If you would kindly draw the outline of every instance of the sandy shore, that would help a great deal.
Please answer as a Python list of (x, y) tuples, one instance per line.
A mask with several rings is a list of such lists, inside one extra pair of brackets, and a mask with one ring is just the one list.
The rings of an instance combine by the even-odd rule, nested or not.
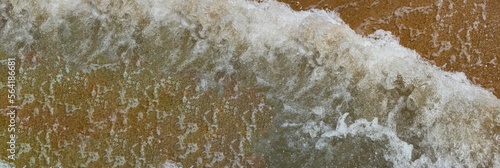
[(334, 10), (338, 12), (343, 20), (353, 29), (363, 35), (368, 35), (379, 29), (390, 31), (399, 38), (402, 45), (415, 50), (424, 58), (447, 71), (457, 71), (464, 72), (471, 81), (493, 92), (496, 96), (500, 98), (500, 68), (499, 64), (500, 42), (500, 11), (496, 10), (500, 5), (500, 1), (494, 1), (472, 0), (460, 2), (436, 0), (417, 1), (405, 0), (395, 2), (379, 0), (373, 1), (357, 0), (280, 0), (287, 3), (296, 10), (304, 10), (315, 8)]
[[(262, 154), (255, 150), (257, 140), (271, 133), (286, 135), (290, 129), (281, 132), (271, 129), (279, 117), (284, 121), (289, 117), (307, 121), (314, 119), (319, 123), (323, 120), (323, 108), (315, 108), (314, 115), (304, 117), (294, 113), (284, 117), (276, 114), (285, 110), (283, 103), (265, 96), (272, 88), (251, 83), (241, 82), (256, 76), (227, 75), (222, 71), (214, 74), (214, 81), (218, 81), (216, 87), (202, 88), (206, 82), (195, 70), (175, 73), (175, 68), (168, 69), (167, 62), (156, 59), (163, 51), (174, 50), (178, 45), (190, 52), (197, 43), (187, 29), (180, 32), (179, 44), (165, 45), (152, 45), (154, 41), (166, 42), (173, 33), (165, 32), (160, 37), (141, 34), (152, 21), (149, 17), (130, 19), (138, 24), (129, 38), (126, 28), (130, 21), (129, 15), (118, 16), (119, 10), (109, 13), (112, 18), (108, 23), (90, 19), (90, 24), (80, 21), (79, 17), (91, 17), (86, 15), (77, 15), (60, 19), (62, 24), (51, 32), (42, 31), (41, 27), (50, 20), (49, 14), (32, 12), (33, 21), (19, 15), (19, 20), (29, 22), (33, 28), (27, 28), (36, 42), (28, 48), (14, 49), (18, 55), (9, 53), (0, 48), (0, 60), (17, 57), (17, 81), (18, 96), (15, 100), (16, 110), (16, 160), (11, 162), (20, 167), (133, 167), (157, 167), (164, 163), (170, 165), (221, 167), (225, 165), (241, 165), (245, 167), (264, 167), (269, 166), (265, 158), (271, 156)], [(447, 1), (440, 4), (433, 1), (415, 3), (378, 1), (372, 2), (333, 1), (321, 0), (299, 2), (287, 1), (295, 9), (324, 8), (338, 11), (343, 19), (360, 34), (367, 35), (378, 29), (389, 30), (400, 39), (401, 44), (414, 49), (427, 59), (446, 70), (465, 72), (470, 79), (500, 96), (499, 60), (496, 54), (500, 49), (496, 44), (500, 44), (498, 25), (500, 13), (493, 10), (500, 5), (498, 1), (456, 3), (452, 4)], [(92, 58), (74, 56), (83, 53), (77, 47), (83, 40), (89, 40), (89, 51), (101, 48), (103, 39), (109, 32), (114, 36), (116, 50), (104, 48), (105, 52)], [(372, 162), (384, 164), (389, 162), (382, 159), (381, 153), (374, 155), (378, 149), (385, 149), (383, 143), (373, 143), (357, 136), (354, 141), (373, 148), (368, 152), (358, 149), (355, 158), (363, 161), (378, 155)], [(481, 123), (485, 130), (484, 137), (497, 136), (500, 129), (491, 119)], [(122, 54), (128, 46), (118, 48), (119, 43), (128, 38), (141, 44), (136, 49), (137, 53)], [(0, 142), (9, 142), (9, 122), (0, 122)], [(1, 96), (0, 101), (0, 118), (9, 118), (7, 96)], [(13, 7), (24, 8), (19, 4), (8, 2), (5, 16), (0, 17), (18, 17)], [(338, 141), (346, 147), (338, 148), (349, 152), (359, 144), (346, 145), (351, 139)], [(346, 165), (369, 164), (339, 157)], [(8, 95), (8, 86), (1, 84), (0, 94)], [(401, 118), (400, 123), (411, 123), (415, 117)], [(470, 120), (457, 120), (445, 122), (458, 125)], [(0, 152), (1, 157), (9, 155), (5, 145)], [(201, 67), (206, 61), (196, 62), (188, 65)], [(352, 104), (357, 107), (367, 104), (362, 100)], [(399, 91), (394, 89), (380, 94), (390, 95)], [(479, 110), (485, 118), (494, 113)], [(0, 71), (0, 76), (8, 76), (8, 71)], [(364, 98), (362, 91), (352, 93)], [(147, 31), (162, 30), (161, 26)], [(356, 117), (356, 111), (349, 108), (353, 112), (350, 116)], [(298, 138), (308, 132), (292, 136)], [(416, 139), (408, 134), (407, 139)], [(421, 151), (413, 150), (418, 154), (425, 153)], [(103, 8), (104, 12), (114, 8)], [(311, 94), (308, 98), (320, 96)], [(335, 121), (327, 116), (325, 120)], [(395, 106), (395, 101), (387, 107)]]

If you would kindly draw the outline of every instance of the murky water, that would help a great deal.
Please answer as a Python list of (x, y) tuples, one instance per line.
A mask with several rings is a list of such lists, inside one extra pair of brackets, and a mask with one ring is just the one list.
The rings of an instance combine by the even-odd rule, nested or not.
[[(390, 32), (379, 30), (365, 37), (358, 34), (341, 20), (336, 13), (319, 10), (297, 12), (279, 2), (219, 1), (189, 1), (177, 0), (155, 1), (60, 1), (45, 2), (10, 1), (1, 3), (1, 58), (6, 65), (8, 58), (16, 57), (17, 73), (16, 161), (2, 157), (2, 166), (12, 163), (19, 167), (216, 167), (494, 167), (500, 166), (500, 116), (500, 100), (489, 91), (471, 83), (463, 73), (446, 72), (422, 59), (416, 51), (401, 46)], [(0, 141), (9, 142), (8, 120), (0, 124), (2, 128)], [(7, 97), (1, 97), (2, 115), (7, 118)], [(2, 95), (7, 95), (9, 86), (2, 80)], [(2, 149), (1, 156), (9, 156), (8, 151)], [(8, 71), (1, 70), (2, 76), (8, 76)]]
[(390, 31), (399, 39), (401, 45), (416, 50), (423, 58), (447, 71), (455, 71), (464, 72), (469, 80), (493, 92), (496, 96), (500, 98), (500, 66), (498, 66), (500, 47), (497, 47), (500, 42), (500, 31), (500, 11), (496, 9), (500, 8), (500, 1), (472, 0), (461, 1), (445, 0), (429, 0), (423, 1), (401, 0), (396, 2), (392, 1), (375, 0), (371, 1), (359, 0), (281, 0), (297, 10), (305, 10), (313, 8), (318, 8), (328, 10), (335, 10), (346, 23), (359, 34), (368, 35), (379, 29)]

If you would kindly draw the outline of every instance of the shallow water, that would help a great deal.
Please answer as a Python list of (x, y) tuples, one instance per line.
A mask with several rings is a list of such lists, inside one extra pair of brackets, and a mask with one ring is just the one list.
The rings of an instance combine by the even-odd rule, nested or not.
[[(463, 73), (446, 72), (422, 59), (416, 51), (401, 46), (390, 32), (379, 30), (366, 37), (361, 36), (344, 23), (336, 13), (319, 10), (297, 12), (282, 3), (272, 1), (260, 3), (245, 1), (183, 1), (179, 0), (114, 2), (110, 1), (59, 1), (47, 2), (8, 1), (1, 4), (2, 19), (0, 40), (3, 64), (7, 64), (6, 58), (17, 57), (17, 82), (17, 150), (15, 164), (20, 167), (176, 167), (224, 167), (369, 167), (374, 165), (381, 167), (500, 167), (499, 139), (500, 135), (500, 100), (489, 91), (471, 83)], [(7, 94), (7, 86), (3, 80), (1, 92)], [(2, 96), (2, 108), (6, 107), (7, 100)], [(1, 136), (0, 141), (10, 141), (6, 136)], [(7, 128), (7, 122), (1, 122), (0, 127)], [(2, 156), (8, 156), (7, 151), (1, 150)], [(11, 134), (4, 128), (2, 135)], [(5, 157), (2, 162), (12, 162)], [(0, 71), (6, 77), (8, 72)]]
[(496, 45), (500, 43), (500, 31), (500, 11), (495, 9), (500, 8), (500, 1), (471, 0), (463, 1), (441, 0), (433, 0), (419, 1), (403, 0), (395, 2), (391, 1), (375, 0), (371, 1), (361, 0), (281, 0), (291, 5), (292, 9), (301, 10), (316, 8), (336, 11), (349, 26), (359, 34), (368, 35), (379, 29), (390, 31), (399, 39), (401, 45), (415, 50), (426, 60), (447, 71), (455, 71), (464, 72), (468, 78), (474, 83), (492, 91), (496, 96), (500, 98), (500, 68), (498, 64), (500, 48)]

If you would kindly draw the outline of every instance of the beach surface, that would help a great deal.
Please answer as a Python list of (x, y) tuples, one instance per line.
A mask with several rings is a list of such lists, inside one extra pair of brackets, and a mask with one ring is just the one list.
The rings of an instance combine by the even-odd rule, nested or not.
[(445, 70), (456, 72), (464, 72), (469, 80), (493, 92), (496, 96), (500, 97), (500, 48), (500, 10), (500, 1), (474, 0), (459, 1), (445, 0), (432, 0), (414, 1), (408, 0), (396, 1), (378, 0), (372, 1), (360, 0), (281, 0), (296, 10), (322, 9), (337, 11), (341, 18), (354, 30), (358, 33), (366, 36), (379, 29), (389, 31), (398, 38), (401, 45), (416, 50), (422, 57)]
[(102, 1), (80, 0), (29, 1), (5, 0), (0, 2), (0, 74), (0, 145), (0, 167), (273, 167), (500, 167), (500, 116), (498, 52), (498, 1), (427, 1), (390, 3), (386, 1), (286, 1), (289, 5), (274, 1), (259, 2), (242, 0), (160, 0)]

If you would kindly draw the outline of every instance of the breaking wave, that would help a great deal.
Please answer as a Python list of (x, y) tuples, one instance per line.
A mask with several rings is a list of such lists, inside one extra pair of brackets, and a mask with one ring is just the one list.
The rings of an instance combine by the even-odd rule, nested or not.
[(119, 2), (109, 1), (73, 1), (57, 0), (52, 2), (32, 1), (11, 1), (0, 6), (3, 21), (0, 25), (2, 50), (10, 55), (17, 55), (19, 59), (29, 59), (36, 61), (35, 57), (26, 58), (24, 53), (34, 50), (44, 55), (62, 60), (84, 72), (92, 71), (95, 60), (100, 58), (133, 63), (160, 74), (171, 74), (183, 72), (194, 72), (202, 80), (197, 86), (201, 89), (218, 87), (225, 77), (233, 77), (240, 83), (264, 88), (266, 97), (278, 113), (273, 117), (274, 125), (266, 135), (256, 140), (253, 148), (264, 156), (267, 165), (271, 167), (314, 167), (334, 165), (340, 166), (447, 167), (500, 167), (500, 100), (486, 90), (470, 83), (463, 73), (446, 72), (422, 60), (415, 51), (401, 46), (390, 32), (379, 30), (365, 38), (357, 34), (344, 23), (336, 13), (319, 10), (296, 12), (284, 4), (273, 1), (259, 3), (240, 0), (175, 0), (153, 1), (144, 0)]

